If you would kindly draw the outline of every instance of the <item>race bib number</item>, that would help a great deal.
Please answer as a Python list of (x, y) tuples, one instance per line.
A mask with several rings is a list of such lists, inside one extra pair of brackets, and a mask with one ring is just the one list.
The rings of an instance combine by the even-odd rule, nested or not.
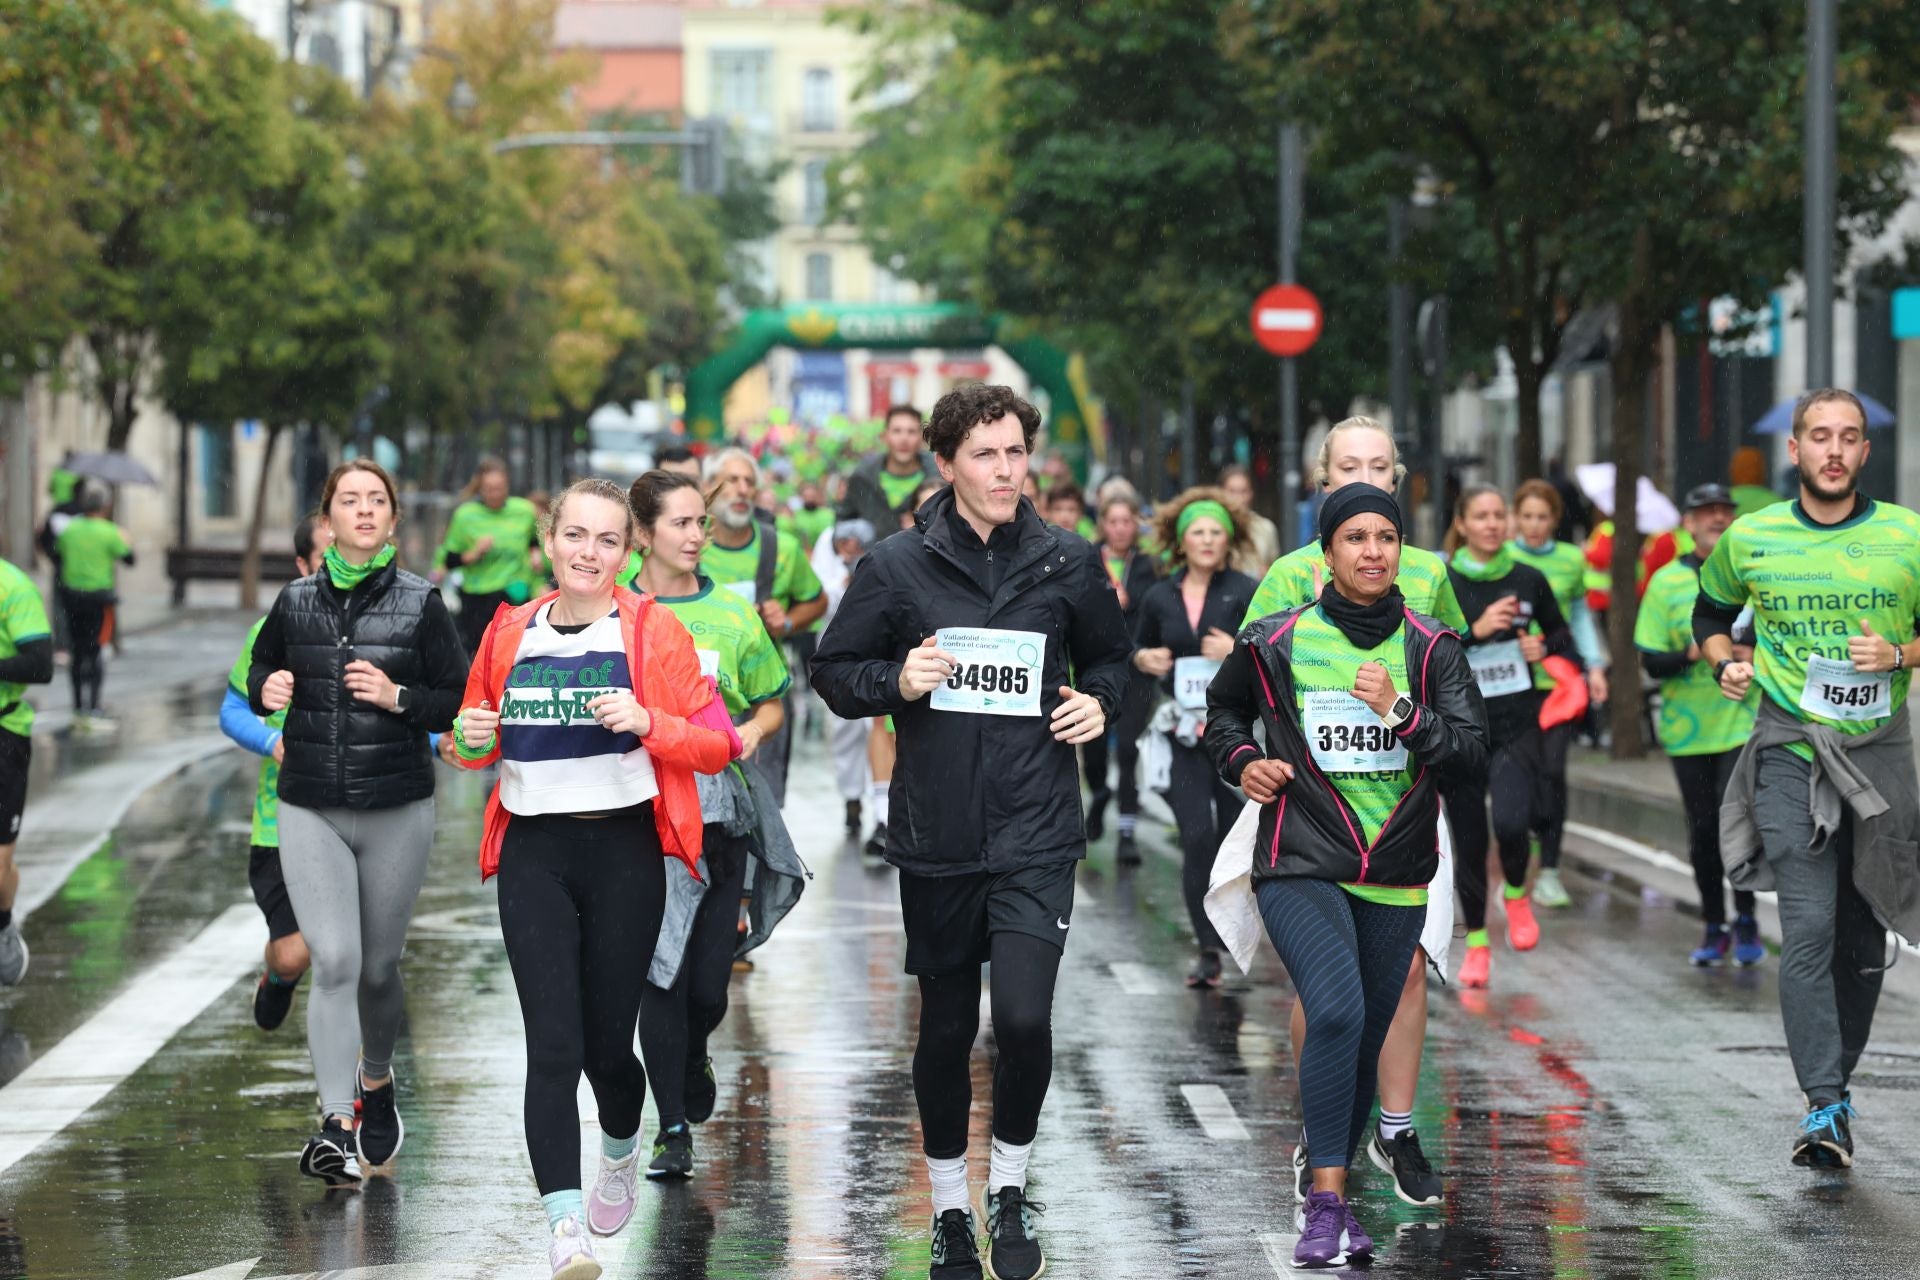
[(1207, 689), (1221, 666), (1220, 662), (1197, 656), (1176, 658), (1173, 674), (1173, 685), (1176, 704), (1183, 710), (1205, 711)]
[(1490, 698), (1525, 692), (1533, 687), (1532, 675), (1517, 639), (1469, 647), (1467, 654), (1472, 673), (1483, 697)]
[(1405, 770), (1407, 754), (1404, 744), (1367, 705), (1351, 693), (1321, 690), (1304, 692), (1301, 702), (1302, 726), (1316, 765), (1325, 773), (1391, 772)]
[(756, 583), (750, 580), (723, 584), (724, 588), (738, 595), (751, 605), (757, 603), (757, 596)]
[(1816, 655), (1808, 658), (1806, 680), (1800, 702), (1801, 710), (1831, 720), (1857, 722), (1884, 718), (1891, 714), (1891, 673), (1856, 672), (1850, 661), (1830, 659)]
[(720, 655), (716, 650), (700, 648), (696, 650), (701, 672), (706, 677), (717, 680), (720, 668)]
[(1040, 715), (1040, 686), (1046, 637), (1043, 633), (993, 629), (944, 628), (936, 632), (938, 646), (955, 659), (956, 666), (946, 683), (933, 691), (928, 702), (934, 710), (981, 714), (1036, 717)]

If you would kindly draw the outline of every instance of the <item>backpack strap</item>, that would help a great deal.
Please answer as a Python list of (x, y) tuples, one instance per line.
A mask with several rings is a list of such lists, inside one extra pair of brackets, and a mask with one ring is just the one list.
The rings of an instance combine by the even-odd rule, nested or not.
[(771, 599), (777, 568), (778, 546), (777, 540), (778, 532), (774, 523), (756, 518), (757, 531), (759, 535), (759, 550), (755, 578), (755, 599), (757, 604)]

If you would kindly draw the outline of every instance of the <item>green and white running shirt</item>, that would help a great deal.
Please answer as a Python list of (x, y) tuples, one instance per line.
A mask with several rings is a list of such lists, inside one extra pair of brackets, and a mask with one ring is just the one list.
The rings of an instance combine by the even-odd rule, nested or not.
[[(766, 532), (757, 517), (752, 526), (752, 538), (741, 548), (725, 548), (710, 539), (701, 554), (701, 571), (716, 583), (732, 590), (753, 604), (760, 557), (760, 539)], [(812, 568), (809, 558), (793, 535), (776, 532), (775, 566), (770, 595), (784, 609), (816, 599), (824, 589)]]
[(461, 503), (451, 517), (442, 548), (442, 562), (447, 551), (463, 556), (483, 538), (492, 538), (490, 549), (474, 562), (461, 568), (461, 590), (470, 594), (494, 594), (525, 587), (532, 575), (529, 555), (538, 542), (538, 512), (527, 498), (509, 496), (497, 510), (476, 499)]
[[(278, 809), (277, 782), (280, 766), (270, 755), (261, 758), (252, 816), (251, 845), (278, 849)], [(254, 623), (230, 671), (229, 686), (244, 699), (248, 697), (247, 683), (254, 643), (264, 623), (264, 617)], [(264, 722), (270, 728), (278, 731), (284, 728), (286, 709), (268, 715)]]
[[(1700, 589), (1709, 599), (1730, 610), (1751, 604), (1756, 635), (1756, 682), (1772, 703), (1805, 721), (1823, 724), (1845, 734), (1862, 734), (1879, 726), (1905, 703), (1912, 672), (1855, 673), (1848, 658), (1848, 638), (1861, 634), (1863, 619), (1879, 635), (1899, 645), (1913, 640), (1920, 604), (1920, 515), (1897, 505), (1868, 501), (1860, 513), (1832, 527), (1813, 523), (1795, 499), (1740, 518), (1729, 527), (1701, 569)], [(1797, 752), (1811, 759), (1811, 749), (1794, 743)]]
[[(19, 645), (32, 640), (50, 638), (51, 631), (44, 603), (36, 586), (26, 573), (9, 561), (0, 560), (0, 659), (17, 656)], [(26, 685), (13, 682), (0, 682), (0, 707), (17, 703), (0, 721), (0, 728), (22, 736), (30, 736), (35, 713), (33, 707), (25, 701)]]
[[(1241, 624), (1242, 628), (1258, 619), (1317, 600), (1328, 575), (1324, 552), (1317, 542), (1296, 549), (1274, 562), (1262, 579)], [(1403, 545), (1397, 583), (1410, 609), (1429, 616), (1457, 632), (1466, 632), (1467, 624), (1456, 597), (1444, 562), (1436, 553), (1411, 545)]]
[[(1359, 667), (1377, 661), (1387, 668), (1396, 689), (1406, 693), (1410, 688), (1405, 662), (1405, 640), (1398, 631), (1373, 649), (1361, 651), (1315, 607), (1302, 614), (1294, 627), (1291, 667), (1297, 715), (1315, 763), (1360, 819), (1363, 838), (1370, 847), (1414, 781), (1413, 765), (1404, 744), (1352, 691)], [(1392, 905), (1425, 905), (1428, 891), (1422, 886), (1342, 885), (1360, 898)]]
[[(1656, 727), (1659, 742), (1668, 756), (1713, 754), (1739, 748), (1751, 734), (1760, 695), (1757, 683), (1743, 700), (1736, 703), (1723, 696), (1710, 664), (1703, 660), (1690, 663), (1681, 674), (1660, 681), (1661, 705)], [(1692, 613), (1699, 590), (1699, 575), (1684, 558), (1663, 566), (1650, 578), (1635, 621), (1634, 642), (1637, 649), (1656, 654), (1682, 654), (1693, 644)]]
[(73, 592), (100, 592), (114, 590), (116, 583), (116, 567), (131, 551), (121, 530), (112, 521), (92, 516), (77, 516), (69, 520), (56, 539), (60, 563), (61, 586)]
[(737, 723), (757, 704), (783, 696), (791, 682), (782, 653), (767, 632), (757, 610), (736, 593), (720, 588), (705, 575), (697, 575), (699, 590), (690, 596), (657, 597), (655, 602), (670, 609), (691, 634), (704, 673), (715, 678), (729, 713)]
[(1554, 540), (1545, 552), (1537, 551), (1517, 537), (1506, 543), (1517, 562), (1528, 564), (1540, 571), (1547, 579), (1563, 617), (1572, 621), (1575, 600), (1584, 596), (1584, 580), (1587, 568), (1584, 554), (1578, 545)]

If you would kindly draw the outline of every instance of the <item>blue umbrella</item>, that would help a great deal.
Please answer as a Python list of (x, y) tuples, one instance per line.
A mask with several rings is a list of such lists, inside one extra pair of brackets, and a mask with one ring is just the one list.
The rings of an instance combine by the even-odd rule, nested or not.
[[(1791, 429), (1795, 400), (1785, 400), (1774, 406), (1749, 429), (1754, 434), (1787, 434)], [(1895, 425), (1896, 419), (1892, 411), (1882, 404), (1869, 396), (1855, 392), (1866, 411), (1866, 424), (1869, 429), (1878, 429)]]

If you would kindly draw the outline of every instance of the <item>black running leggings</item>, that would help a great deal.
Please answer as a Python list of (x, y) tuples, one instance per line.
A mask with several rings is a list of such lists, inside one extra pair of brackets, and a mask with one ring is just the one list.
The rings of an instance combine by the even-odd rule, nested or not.
[(1570, 721), (1542, 731), (1542, 753), (1537, 774), (1533, 827), (1539, 837), (1542, 869), (1550, 869), (1559, 867), (1569, 803), (1567, 760), (1576, 725)]
[(1487, 857), (1489, 836), (1487, 796), (1491, 796), (1493, 840), (1497, 843), (1505, 884), (1516, 888), (1525, 884), (1530, 856), (1529, 836), (1542, 751), (1542, 733), (1537, 727), (1527, 728), (1517, 739), (1494, 748), (1485, 788), (1451, 786), (1446, 793), (1447, 815), (1454, 841), (1455, 869), (1467, 930), (1476, 931), (1485, 928), (1488, 897)]
[(596, 1096), (601, 1130), (619, 1140), (638, 1133), (645, 1094), (645, 1074), (633, 1050), (633, 1030), (664, 907), (666, 875), (687, 873), (665, 865), (650, 804), (599, 820), (560, 815), (514, 817), (507, 828), (498, 875), (501, 927), (521, 1006), (527, 1047), (524, 1117), (528, 1147), (540, 1194), (581, 1187), (577, 1085), (583, 1069)]
[(1081, 751), (1085, 779), (1091, 791), (1100, 792), (1108, 790), (1109, 759), (1117, 764), (1117, 813), (1136, 816), (1139, 811), (1138, 763), (1138, 740), (1144, 730), (1155, 687), (1150, 680), (1135, 673), (1125, 688), (1115, 722), (1101, 738), (1083, 745)]
[[(1719, 753), (1670, 757), (1683, 803), (1687, 833), (1689, 856), (1701, 897), (1703, 921), (1708, 924), (1725, 925), (1725, 872), (1720, 845), (1719, 810), (1739, 749), (1735, 749)], [(1752, 915), (1756, 898), (1751, 891), (1734, 890), (1734, 904), (1737, 915)]]
[(106, 593), (66, 591), (63, 595), (69, 634), (70, 654), (70, 677), (75, 711), (99, 710), (104, 673), (101, 639), (111, 595)]
[(710, 882), (698, 905), (676, 981), (670, 990), (646, 982), (640, 1008), (639, 1039), (661, 1127), (669, 1128), (686, 1121), (685, 1092), (687, 1073), (706, 1059), (708, 1038), (727, 1014), (729, 984), (738, 937), (739, 909), (750, 847), (746, 838), (727, 835), (717, 824), (705, 827), (703, 846)]
[(1171, 746), (1170, 790), (1164, 795), (1175, 815), (1182, 855), (1182, 885), (1191, 925), (1201, 950), (1220, 951), (1224, 945), (1203, 908), (1212, 868), (1224, 837), (1239, 814), (1240, 802), (1233, 791), (1220, 777), (1203, 747), (1187, 747), (1176, 741)]
[[(1051, 1007), (1062, 952), (1058, 946), (1025, 934), (1002, 930), (991, 936), (991, 1018), (996, 1050), (993, 1072), (992, 1136), (1012, 1145), (1032, 1143), (1052, 1072)], [(958, 973), (919, 977), (921, 1004), (919, 1035), (913, 1058), (913, 1083), (923, 1129), (925, 1155), (937, 1159), (958, 1158), (966, 1153), (971, 1099), (970, 1051), (978, 1029), (981, 978), (977, 966)]]

